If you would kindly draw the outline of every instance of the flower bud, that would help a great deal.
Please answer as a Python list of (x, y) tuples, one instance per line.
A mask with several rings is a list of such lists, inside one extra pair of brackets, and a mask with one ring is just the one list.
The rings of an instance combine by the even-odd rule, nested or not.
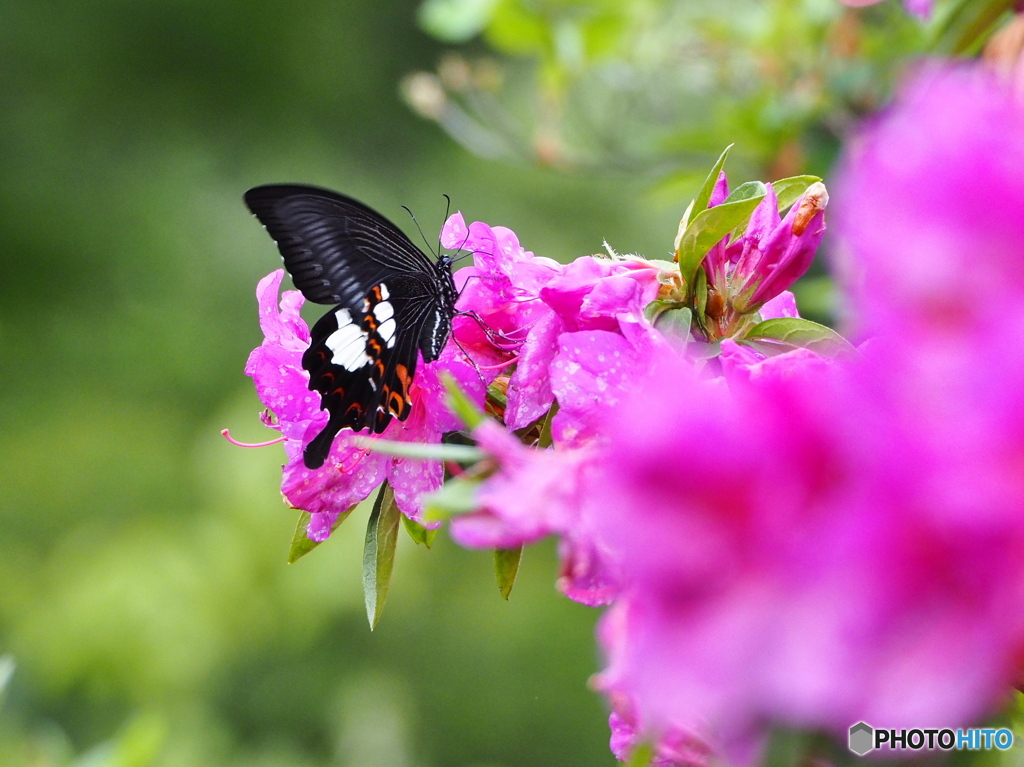
[[(732, 307), (738, 314), (749, 314), (787, 289), (807, 271), (825, 232), (824, 211), (828, 203), (828, 193), (823, 183), (817, 182), (811, 185), (782, 221), (766, 232), (765, 217), (755, 214), (742, 241), (743, 246), (729, 281)], [(775, 205), (775, 194), (770, 194), (761, 205)]]

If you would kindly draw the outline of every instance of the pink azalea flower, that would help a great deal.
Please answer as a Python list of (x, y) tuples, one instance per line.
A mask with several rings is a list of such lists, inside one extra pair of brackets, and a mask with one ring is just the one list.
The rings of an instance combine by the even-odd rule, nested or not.
[(769, 300), (757, 311), (763, 320), (778, 318), (792, 318), (800, 316), (796, 303), (795, 295), (789, 291), (783, 291), (777, 296)]
[[(572, 599), (590, 605), (609, 604), (618, 591), (614, 565), (588, 531), (582, 508), (588, 500), (573, 490), (581, 480), (572, 468), (581, 459), (563, 448), (586, 445), (601, 438), (608, 412), (635, 393), (636, 383), (648, 377), (660, 358), (677, 356), (671, 344), (643, 318), (644, 308), (657, 297), (661, 282), (657, 265), (641, 261), (583, 257), (514, 294), (516, 264), (528, 263), (533, 254), (523, 253), (506, 229), (492, 235), (490, 228), (478, 223), (467, 228), (454, 216), (444, 244), (487, 249), (487, 253), (509, 254), (513, 264), (502, 266), (500, 260), (482, 259), (477, 271), (482, 289), (459, 307), (473, 310), (501, 329), (502, 340), (521, 338), (517, 370), (510, 383), (506, 425), (512, 430), (531, 422), (515, 415), (527, 413), (531, 420), (546, 411), (557, 398), (558, 410), (553, 420), (554, 458), (530, 451), (509, 435), (506, 448), (494, 453), (502, 459), (502, 471), (483, 486), (478, 501), (482, 511), (453, 520), (453, 535), (461, 544), (476, 547), (513, 547), (553, 534), (559, 535), (562, 566), (558, 587)], [(792, 294), (783, 291), (765, 306), (765, 317), (797, 315)], [(481, 292), (518, 296), (521, 301), (510, 306)], [(532, 408), (513, 409), (518, 382), (521, 402), (532, 402)], [(498, 445), (485, 431), (481, 444)], [(790, 354), (783, 361), (803, 357)], [(763, 356), (752, 352), (755, 363)], [(533, 321), (524, 334), (521, 328)], [(774, 227), (780, 222), (776, 211)]]
[(569, 332), (602, 330), (620, 334), (639, 345), (655, 343), (653, 329), (643, 318), (643, 309), (659, 295), (659, 267), (643, 260), (584, 257), (564, 266), (524, 250), (511, 230), (476, 222), (468, 226), (459, 212), (446, 222), (441, 239), (446, 248), (468, 250), (474, 254), (474, 267), (457, 272), (466, 279), (456, 308), (478, 316), (487, 329), (470, 317), (456, 317), (455, 336), (476, 360), (476, 350), (497, 354), (500, 360), (517, 364), (508, 384), (508, 405), (503, 417), (511, 430), (525, 427), (548, 411), (555, 399), (553, 368)]
[[(278, 307), (278, 294), (284, 272), (278, 269), (260, 281), (257, 292), (264, 342), (250, 354), (245, 373), (253, 377), (258, 396), (274, 417), (264, 422), (283, 433), (288, 461), (283, 470), (282, 492), (293, 507), (310, 512), (312, 517), (307, 533), (312, 540), (325, 540), (338, 516), (366, 497), (386, 478), (393, 487), (398, 508), (407, 516), (421, 522), (420, 496), (440, 487), (444, 477), (441, 462), (384, 456), (353, 445), (351, 430), (345, 430), (336, 438), (324, 467), (314, 470), (305, 467), (302, 455), (305, 445), (322, 430), (328, 414), (320, 409), (319, 395), (308, 390), (308, 375), (301, 365), (301, 357), (309, 342), (309, 330), (299, 313), (304, 298), (296, 291), (284, 291)], [(445, 405), (445, 392), (439, 376), (443, 370), (479, 403), (483, 403), (485, 380), (456, 344), (448, 344), (437, 361), (419, 366), (409, 393), (414, 403), (407, 421), (394, 420), (382, 434), (381, 439), (427, 443), (439, 442), (443, 433), (460, 429), (461, 424)]]
[[(508, 259), (482, 258), (477, 269), (481, 289), (458, 307), (478, 313), (488, 324), (498, 328), (499, 344), (513, 348), (518, 338), (518, 365), (509, 382), (505, 423), (510, 430), (523, 427), (548, 411), (557, 397), (559, 408), (551, 427), (556, 448), (585, 444), (598, 436), (605, 412), (630, 393), (637, 378), (642, 377), (659, 354), (673, 354), (670, 344), (643, 317), (643, 309), (657, 297), (660, 286), (658, 266), (642, 261), (584, 257), (531, 281), (538, 273), (532, 254), (522, 252), (507, 229), (494, 236), (486, 225), (475, 223), (467, 230), (455, 216), (442, 239), (446, 245), (480, 248)], [(484, 486), (479, 501), (482, 511), (453, 521), (453, 536), (465, 546), (511, 548), (554, 533), (561, 535), (562, 572), (557, 583), (564, 594), (589, 606), (609, 603), (617, 590), (613, 569), (589, 535), (570, 490), (576, 480), (571, 467), (576, 455), (554, 451), (555, 458), (541, 460), (521, 458), (534, 455), (509, 435), (506, 447), (496, 453), (503, 458), (504, 472)], [(529, 268), (523, 287), (512, 279), (524, 265)], [(486, 428), (477, 438), (498, 447)], [(558, 467), (553, 473), (537, 470), (553, 463)], [(500, 291), (516, 300), (501, 304)], [(564, 465), (556, 456), (567, 455)]]
[(553, 345), (559, 329), (552, 311), (539, 298), (541, 288), (561, 273), (562, 265), (552, 260), (535, 256), (521, 247), (515, 234), (505, 227), (492, 227), (479, 221), (467, 226), (459, 212), (449, 218), (442, 230), (441, 240), (445, 248), (470, 251), (474, 257), (474, 266), (460, 270), (456, 275), (462, 279), (457, 309), (477, 316), (459, 316), (455, 318), (453, 335), (475, 360), (488, 362), (488, 366), (517, 363), (510, 381), (505, 419), (512, 429), (522, 428), (544, 414), (551, 405), (552, 395), (547, 380), (545, 350)]
[(542, 289), (540, 298), (555, 312), (551, 324), (556, 330), (557, 343), (537, 350), (535, 357), (545, 362), (551, 391), (560, 406), (553, 422), (553, 437), (557, 445), (581, 444), (597, 435), (606, 409), (630, 393), (634, 378), (642, 375), (657, 353), (672, 353), (668, 341), (643, 318), (644, 308), (659, 295), (659, 268), (650, 262), (631, 260), (616, 261), (585, 256), (566, 266), (562, 274)]

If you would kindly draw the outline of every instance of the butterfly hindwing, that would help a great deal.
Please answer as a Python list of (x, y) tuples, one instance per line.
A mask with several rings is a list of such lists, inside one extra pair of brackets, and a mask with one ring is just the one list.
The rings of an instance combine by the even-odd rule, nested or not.
[(307, 445), (303, 460), (308, 468), (319, 468), (325, 462), (336, 434), (343, 428), (381, 433), (395, 417), (404, 421), (412, 410), (411, 387), (420, 354), (427, 363), (437, 359), (450, 333), (456, 295), (447, 258), (434, 262), (413, 245), (399, 229), (373, 210), (338, 193), (297, 185), (274, 185), (248, 190), (244, 200), (276, 240), (295, 285), (310, 301), (337, 304), (312, 327), (310, 345), (301, 362), (310, 375), (309, 388), (321, 394), (321, 407), (331, 414), (326, 427)]
[(438, 313), (434, 303), (421, 297), (411, 298), (397, 296), (383, 283), (372, 288), (364, 303), (363, 312), (355, 316), (343, 306), (338, 306), (314, 325), (310, 347), (303, 357), (303, 367), (310, 372), (310, 389), (320, 392), (322, 405), (331, 415), (328, 424), (306, 449), (305, 464), (312, 468), (321, 466), (338, 431), (345, 428), (381, 433), (395, 417), (404, 421), (412, 410), (411, 386), (419, 358), (418, 335), (428, 316)]

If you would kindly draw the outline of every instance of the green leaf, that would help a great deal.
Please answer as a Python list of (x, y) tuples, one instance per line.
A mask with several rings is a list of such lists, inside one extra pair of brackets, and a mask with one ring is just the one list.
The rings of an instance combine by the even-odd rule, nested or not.
[(694, 298), (693, 302), (696, 313), (696, 321), (702, 332), (706, 333), (707, 326), (706, 315), (706, 309), (708, 297), (708, 289), (707, 276), (706, 272), (698, 267), (695, 275), (694, 294)]
[(625, 767), (649, 767), (654, 757), (654, 750), (651, 744), (647, 743), (642, 743), (637, 746), (633, 750)]
[(826, 326), (801, 318), (777, 318), (764, 321), (754, 326), (742, 340), (752, 346), (757, 342), (767, 342), (794, 348), (805, 348), (823, 355), (832, 357), (848, 353), (855, 353), (854, 347), (839, 334)]
[(648, 304), (645, 308), (643, 314), (645, 319), (652, 324), (656, 324), (661, 315), (669, 311), (686, 307), (685, 303), (676, 300), (660, 299), (656, 299)]
[(743, 184), (733, 190), (721, 205), (727, 205), (738, 202), (742, 202), (751, 200), (755, 201), (754, 208), (767, 193), (767, 187), (763, 182), (757, 181), (751, 181)]
[(155, 762), (161, 754), (168, 735), (168, 724), (164, 717), (155, 713), (143, 713), (133, 718), (119, 733), (113, 745), (108, 764), (124, 767), (147, 767)]
[(439, 528), (429, 529), (402, 514), (402, 522), (408, 534), (416, 544), (424, 544), (428, 550), (431, 546), (439, 531)]
[(686, 307), (667, 309), (660, 313), (653, 325), (668, 337), (681, 340), (684, 345), (690, 341), (693, 316), (692, 310)]
[(476, 406), (461, 388), (452, 376), (442, 372), (441, 378), (448, 395), (447, 403), (451, 410), (465, 423), (468, 428), (472, 429), (480, 425), (486, 418), (484, 412)]
[(510, 0), (501, 0), (494, 9), (491, 22), (484, 32), (488, 43), (500, 52), (515, 55), (550, 55), (554, 47), (550, 27), (543, 16), (521, 3)]
[(687, 356), (693, 360), (706, 360), (718, 357), (721, 353), (721, 342), (717, 341), (712, 343), (702, 342), (695, 342), (687, 346)]
[(734, 144), (729, 144), (719, 157), (688, 210), (689, 214), (687, 221), (698, 215), (708, 209), (711, 196), (730, 151)]
[(498, 387), (492, 382), (487, 389), (487, 397), (493, 400), (502, 406), (502, 407), (507, 406), (508, 397), (507, 396), (507, 391)]
[(418, 8), (418, 19), (421, 26), (427, 33), (440, 40), (451, 43), (464, 43), (481, 32), (489, 23), (498, 0), (427, 0)]
[(737, 188), (723, 203), (698, 214), (689, 225), (681, 238), (677, 254), (682, 277), (686, 285), (686, 289), (692, 293), (695, 274), (700, 264), (712, 247), (726, 236), (741, 222), (750, 215), (767, 193), (765, 185), (760, 182), (749, 182)]
[[(288, 554), (288, 564), (293, 564), (314, 549), (319, 546), (321, 542), (311, 540), (306, 533), (307, 528), (311, 519), (311, 513), (301, 510), (295, 529)], [(358, 504), (356, 504), (340, 515), (330, 528), (332, 533), (346, 520)]]
[(979, 49), (989, 33), (1003, 15), (1014, 7), (1016, 0), (957, 0), (942, 7), (934, 27), (934, 35), (931, 46), (935, 52), (950, 55), (961, 55), (971, 53)]
[(399, 520), (402, 515), (395, 504), (393, 490), (386, 481), (382, 485), (374, 504), (367, 526), (363, 557), (363, 585), (366, 610), (371, 629), (374, 629), (382, 613), (389, 589), (396, 549)]
[(691, 217), (694, 205), (694, 200), (691, 200), (682, 217), (678, 225), (676, 234), (673, 245), (673, 252), (678, 253), (680, 243), (688, 225)]
[(423, 518), (428, 521), (437, 521), (446, 519), (452, 516), (471, 512), (477, 510), (476, 489), (481, 479), (456, 477), (448, 481), (438, 490), (421, 497), (424, 508)]
[(14, 657), (9, 654), (0, 655), (0, 703), (2, 703), (6, 692), (16, 670), (16, 663)]
[(553, 446), (553, 441), (552, 428), (553, 420), (559, 409), (559, 405), (556, 399), (552, 404), (545, 416), (541, 430), (540, 437), (538, 441), (538, 447), (543, 448), (547, 448)]
[(517, 576), (523, 552), (523, 546), (512, 549), (495, 549), (494, 557), (495, 572), (500, 592), (505, 600), (508, 600)]
[[(772, 183), (773, 188), (777, 196), (778, 208), (780, 213), (794, 204), (803, 194), (811, 184), (821, 181), (820, 177), (809, 175), (801, 175), (778, 180)], [(730, 234), (733, 239), (737, 239), (744, 234), (749, 224), (752, 213), (731, 230)]]
[(778, 210), (781, 212), (794, 204), (812, 184), (820, 182), (822, 178), (812, 175), (801, 175), (778, 180), (771, 184), (777, 196), (778, 202)]

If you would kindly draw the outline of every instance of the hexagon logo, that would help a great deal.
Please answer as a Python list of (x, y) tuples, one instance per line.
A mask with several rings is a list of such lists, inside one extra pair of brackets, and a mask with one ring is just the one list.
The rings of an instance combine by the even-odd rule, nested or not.
[(859, 756), (863, 756), (873, 750), (873, 727), (862, 721), (850, 727), (848, 744), (849, 750)]

